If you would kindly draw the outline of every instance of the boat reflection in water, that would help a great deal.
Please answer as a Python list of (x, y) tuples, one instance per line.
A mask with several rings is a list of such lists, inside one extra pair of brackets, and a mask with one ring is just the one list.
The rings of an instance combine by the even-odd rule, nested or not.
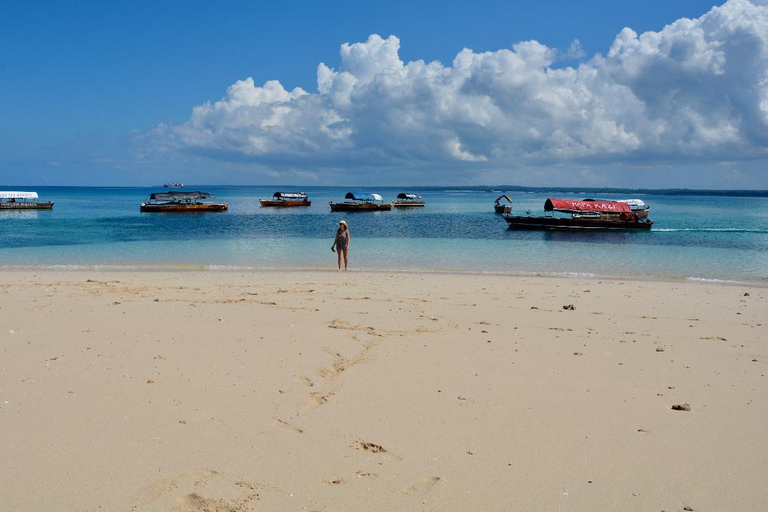
[[(34, 209), (14, 210), (6, 209), (0, 209), (0, 219), (18, 220), (19, 219), (37, 219), (40, 213), (40, 210)], [(47, 210), (43, 215), (48, 215), (51, 210)]]

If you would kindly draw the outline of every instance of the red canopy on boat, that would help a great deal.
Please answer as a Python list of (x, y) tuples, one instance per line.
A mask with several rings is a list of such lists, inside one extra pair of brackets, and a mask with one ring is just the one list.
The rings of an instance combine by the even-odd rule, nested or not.
[(548, 198), (545, 203), (544, 211), (551, 211), (555, 210), (564, 211), (588, 211), (610, 213), (630, 213), (631, 209), (629, 205), (625, 203), (610, 201), (595, 201), (573, 200)]

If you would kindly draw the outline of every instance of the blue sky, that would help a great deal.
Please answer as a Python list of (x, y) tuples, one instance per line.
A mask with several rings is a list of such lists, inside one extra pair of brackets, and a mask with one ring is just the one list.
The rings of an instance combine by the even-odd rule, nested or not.
[[(665, 33), (665, 27), (683, 18), (700, 20), (714, 4), (695, 0), (628, 2), (442, 2), (398, 1), (372, 4), (353, 2), (168, 2), (4, 1), (0, 23), (0, 184), (150, 185), (176, 179), (194, 183), (427, 184), (554, 184), (667, 187), (766, 188), (765, 119), (742, 120), (751, 103), (760, 103), (760, 76), (733, 75), (733, 88), (747, 79), (747, 99), (734, 101), (727, 83), (735, 58), (745, 54), (759, 71), (766, 68), (764, 26), (753, 22), (764, 7), (732, 0), (729, 11)], [(761, 47), (710, 56), (722, 43), (711, 38), (737, 38), (746, 29)], [(700, 112), (684, 125), (653, 112), (670, 106)], [(718, 111), (730, 119), (721, 150), (713, 130), (721, 123), (706, 116)], [(664, 35), (650, 53), (674, 52), (652, 61), (641, 35), (650, 31)], [(635, 31), (611, 61), (594, 61), (608, 55), (625, 26)], [(741, 20), (747, 28), (724, 35), (711, 26), (728, 24), (731, 19)], [(327, 70), (325, 90), (317, 89), (321, 62)], [(442, 68), (419, 69), (418, 62), (438, 62)], [(703, 30), (702, 44), (682, 45)], [(551, 71), (570, 69), (580, 76), (552, 75)], [(278, 81), (281, 89), (263, 89), (268, 81)], [(465, 47), (464, 59), (461, 71), (455, 59)], [(339, 55), (343, 43), (351, 44), (346, 58)], [(671, 57), (685, 73), (667, 67)], [(683, 91), (674, 99), (665, 98), (670, 90)], [(716, 100), (727, 97), (730, 105), (726, 110)], [(417, 148), (413, 133), (426, 135)], [(648, 122), (633, 121), (650, 111)], [(581, 101), (570, 101), (583, 93), (592, 96)], [(451, 111), (435, 114), (436, 104)], [(542, 114), (551, 121), (539, 126)], [(520, 132), (528, 124), (535, 133)], [(457, 85), (445, 90), (446, 79)]]

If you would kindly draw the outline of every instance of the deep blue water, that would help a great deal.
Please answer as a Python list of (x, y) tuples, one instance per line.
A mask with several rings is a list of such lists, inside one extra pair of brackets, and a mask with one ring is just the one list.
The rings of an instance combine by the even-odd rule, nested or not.
[[(391, 201), (399, 191), (422, 193), (428, 206), (418, 210), (365, 213), (331, 213), (327, 202), (342, 199), (348, 189), (332, 188), (187, 186), (184, 190), (205, 190), (230, 204), (227, 213), (191, 214), (140, 214), (139, 204), (151, 192), (163, 189), (115, 188), (11, 187), (6, 190), (36, 190), (42, 199), (56, 202), (53, 211), (0, 211), (0, 268), (74, 267), (181, 268), (328, 268), (336, 263), (330, 248), (339, 219), (348, 221), (352, 238), (350, 253), (352, 268), (589, 274), (615, 276), (673, 277), (733, 280), (768, 281), (768, 197), (740, 195), (694, 195), (690, 191), (638, 192), (624, 191), (520, 191), (478, 189), (410, 188), (370, 188)], [(546, 197), (583, 198), (640, 198), (651, 205), (652, 232), (545, 232), (508, 230), (502, 217), (493, 213), (493, 202), (503, 191), (512, 197), (516, 214), (541, 213)], [(270, 197), (275, 190), (306, 191), (314, 203), (309, 208), (279, 209), (260, 208), (257, 199)]]

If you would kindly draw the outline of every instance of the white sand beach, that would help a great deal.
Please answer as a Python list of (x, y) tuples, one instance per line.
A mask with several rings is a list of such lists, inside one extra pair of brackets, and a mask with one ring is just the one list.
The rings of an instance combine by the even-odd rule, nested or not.
[(511, 510), (764, 511), (768, 500), (768, 289), (742, 285), (455, 274), (298, 271), (274, 272), (75, 272), (0, 272), (0, 511), (428, 511)]

